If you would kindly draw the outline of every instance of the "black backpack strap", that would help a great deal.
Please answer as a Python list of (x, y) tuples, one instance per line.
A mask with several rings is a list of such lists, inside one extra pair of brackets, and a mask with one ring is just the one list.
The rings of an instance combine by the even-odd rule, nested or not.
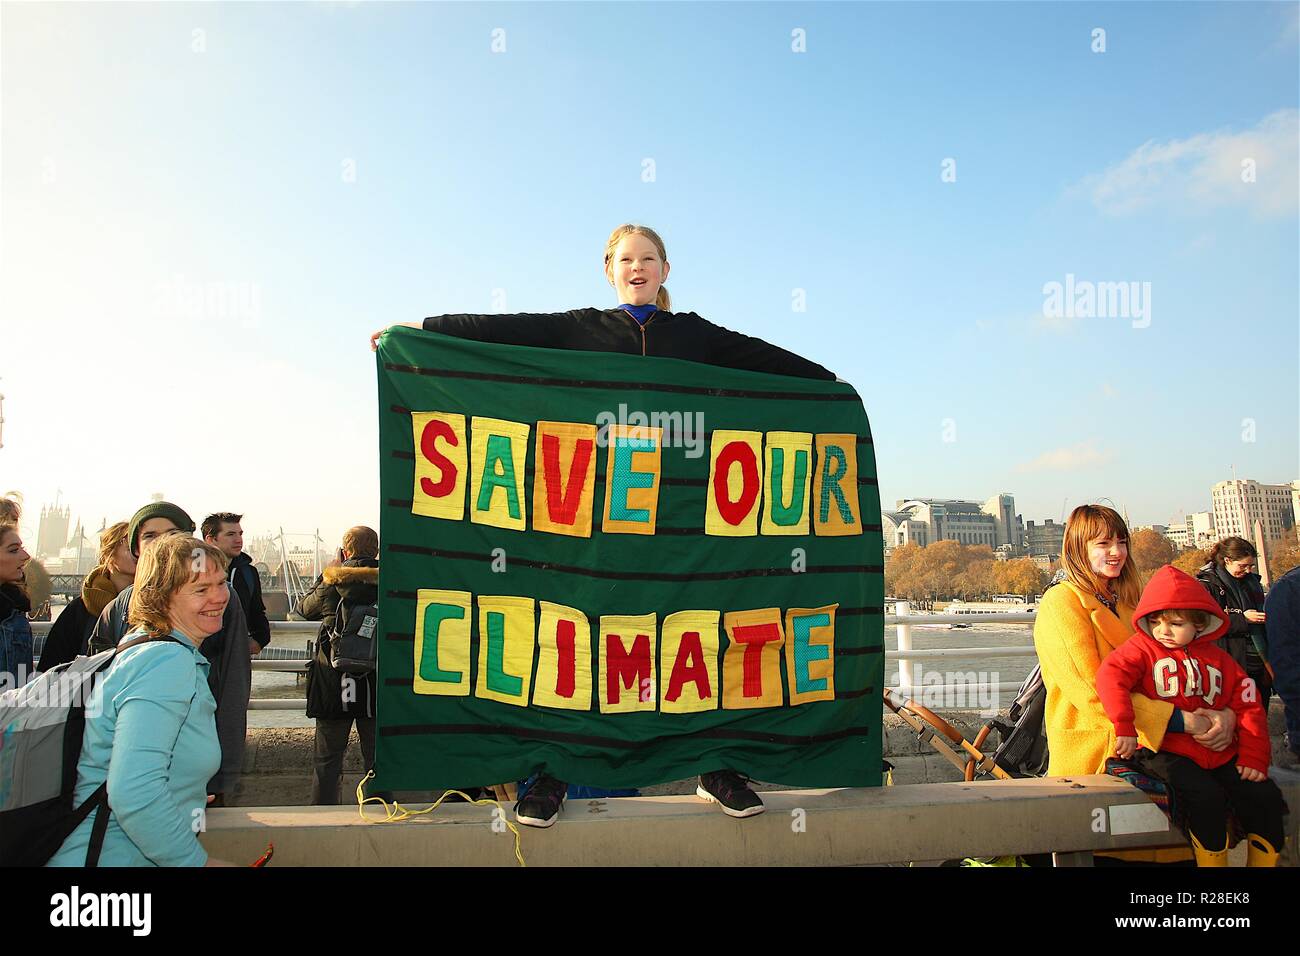
[(104, 843), (110, 812), (107, 797), (107, 785), (105, 781), (78, 811), (77, 825), (93, 807), (96, 814), (89, 841), (85, 866), (89, 868), (97, 867)]

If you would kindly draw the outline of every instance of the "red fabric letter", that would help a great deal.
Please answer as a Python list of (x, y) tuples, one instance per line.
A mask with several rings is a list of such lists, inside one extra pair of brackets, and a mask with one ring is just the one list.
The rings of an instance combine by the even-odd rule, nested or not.
[(556, 685), (555, 692), (558, 697), (572, 698), (575, 692), (576, 655), (575, 650), (575, 625), (573, 621), (561, 619), (557, 623), (556, 643), (558, 652)]
[(631, 654), (626, 652), (619, 635), (607, 634), (606, 639), (607, 703), (618, 704), (620, 680), (624, 689), (637, 689), (639, 694), (643, 680), (649, 680), (651, 673), (651, 652), (649, 635), (640, 634), (635, 637)]
[(745, 645), (743, 664), (743, 686), (742, 695), (747, 698), (758, 698), (763, 696), (762, 677), (762, 662), (763, 644), (781, 640), (781, 632), (778, 622), (756, 625), (741, 625), (733, 628), (733, 636), (734, 640)]
[(701, 699), (711, 697), (711, 690), (708, 678), (708, 671), (704, 659), (699, 631), (687, 631), (682, 634), (676, 658), (673, 664), (669, 685), (665, 699), (671, 702), (679, 699), (684, 682), (695, 682)]
[[(752, 448), (744, 442), (736, 441), (726, 445), (719, 454), (715, 465), (714, 482), (714, 491), (719, 513), (726, 522), (734, 526), (741, 524), (751, 510), (758, 495), (760, 487), (757, 462)], [(728, 497), (728, 481), (731, 465), (738, 462), (741, 466), (743, 484), (740, 498), (734, 502)]]
[(576, 441), (566, 487), (562, 497), (560, 492), (559, 436), (549, 433), (542, 435), (543, 467), (546, 485), (548, 513), (551, 521), (557, 524), (574, 525), (586, 473), (594, 445), (590, 440), (582, 439)]
[(436, 483), (425, 477), (421, 477), (421, 487), (423, 492), (430, 497), (442, 497), (451, 493), (455, 487), (457, 476), (457, 470), (454, 464), (437, 450), (435, 444), (437, 439), (442, 438), (455, 447), (458, 443), (458, 439), (450, 424), (444, 421), (431, 420), (425, 426), (421, 434), (420, 449), (425, 458), (440, 469), (441, 477)]

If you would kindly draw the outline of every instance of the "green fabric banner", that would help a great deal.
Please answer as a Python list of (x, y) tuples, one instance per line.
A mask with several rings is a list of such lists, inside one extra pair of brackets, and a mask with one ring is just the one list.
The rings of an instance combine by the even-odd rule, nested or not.
[(381, 529), (376, 789), (427, 789), (518, 781), (541, 768), (567, 782), (608, 788), (649, 786), (727, 767), (764, 781), (799, 787), (876, 786), (881, 782), (883, 651), (883, 565), (880, 505), (869, 423), (852, 386), (659, 358), (497, 345), (397, 327), (381, 338), (378, 359), (381, 474)]

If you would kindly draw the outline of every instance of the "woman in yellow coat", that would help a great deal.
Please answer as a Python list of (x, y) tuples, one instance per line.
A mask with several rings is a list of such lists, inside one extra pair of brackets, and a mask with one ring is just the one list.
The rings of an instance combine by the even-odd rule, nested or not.
[[(1049, 749), (1048, 776), (1103, 774), (1107, 758), (1114, 755), (1115, 735), (1096, 690), (1096, 671), (1105, 657), (1133, 634), (1131, 620), (1141, 592), (1137, 570), (1128, 560), (1128, 530), (1119, 513), (1100, 504), (1076, 507), (1067, 521), (1062, 550), (1065, 580), (1048, 590), (1039, 603), (1034, 628), (1034, 642), (1047, 694), (1044, 717)], [(1236, 718), (1232, 710), (1177, 712), (1171, 704), (1136, 694), (1132, 698), (1139, 745), (1157, 752), (1166, 732), (1171, 730), (1193, 733), (1198, 741), (1217, 751), (1232, 741)], [(1185, 850), (1159, 854), (1161, 858), (1187, 859)]]

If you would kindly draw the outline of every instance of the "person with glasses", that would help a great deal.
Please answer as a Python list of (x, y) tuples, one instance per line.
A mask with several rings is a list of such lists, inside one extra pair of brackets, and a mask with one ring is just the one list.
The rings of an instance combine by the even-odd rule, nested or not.
[(1267, 712), (1272, 693), (1273, 681), (1268, 662), (1268, 645), (1266, 628), (1265, 599), (1260, 577), (1256, 572), (1257, 550), (1250, 542), (1240, 537), (1230, 536), (1212, 545), (1206, 564), (1195, 575), (1229, 617), (1229, 629), (1220, 644), (1256, 684), (1260, 702)]

